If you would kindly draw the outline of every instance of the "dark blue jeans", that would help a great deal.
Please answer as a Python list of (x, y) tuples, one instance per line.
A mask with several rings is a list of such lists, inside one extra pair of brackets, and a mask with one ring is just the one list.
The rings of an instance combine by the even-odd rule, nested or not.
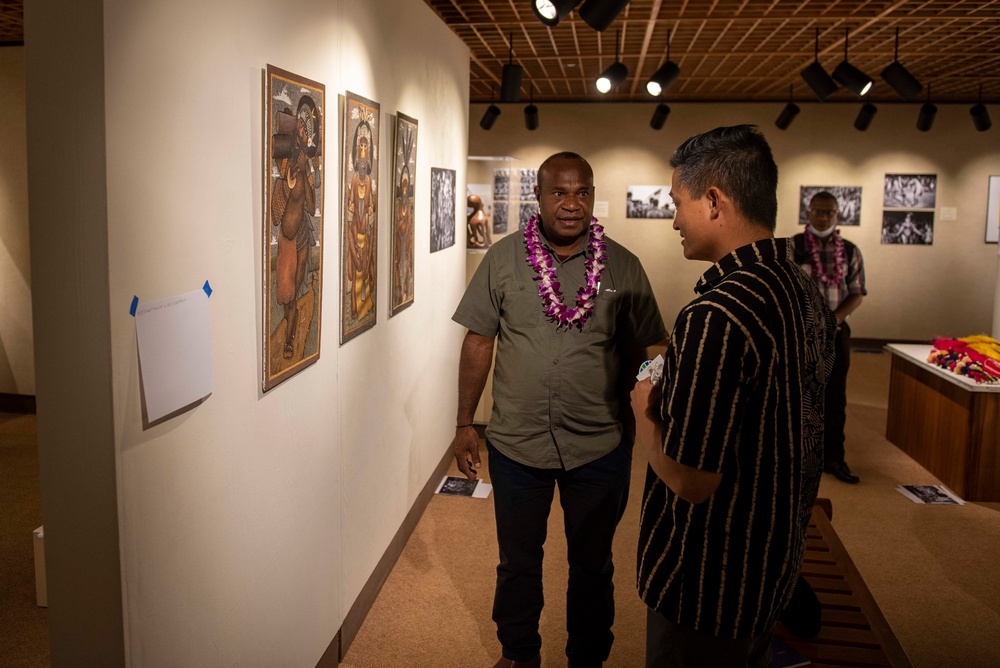
[(825, 390), (825, 424), (824, 457), (826, 465), (843, 462), (845, 458), (845, 439), (847, 378), (850, 366), (851, 334), (850, 328), (845, 321), (837, 330), (835, 341), (836, 355), (832, 371)]
[(500, 562), (498, 566), (493, 615), (505, 658), (525, 661), (539, 652), (541, 645), (538, 624), (543, 604), (542, 565), (547, 523), (556, 484), (559, 490), (567, 542), (569, 577), (567, 597), (567, 653), (571, 666), (599, 666), (609, 655), (614, 636), (611, 630), (614, 618), (612, 543), (615, 531), (626, 507), (631, 473), (631, 446), (623, 444), (600, 459), (572, 470), (533, 468), (508, 459), (487, 440), (490, 473), (493, 488)]

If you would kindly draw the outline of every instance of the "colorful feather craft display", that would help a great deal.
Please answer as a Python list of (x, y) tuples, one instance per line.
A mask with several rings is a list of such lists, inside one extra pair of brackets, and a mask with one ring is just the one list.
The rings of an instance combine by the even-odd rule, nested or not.
[(978, 383), (985, 384), (1000, 384), (1000, 342), (985, 335), (976, 335), (957, 339), (938, 338), (933, 341), (933, 346), (927, 361), (957, 374), (966, 376)]

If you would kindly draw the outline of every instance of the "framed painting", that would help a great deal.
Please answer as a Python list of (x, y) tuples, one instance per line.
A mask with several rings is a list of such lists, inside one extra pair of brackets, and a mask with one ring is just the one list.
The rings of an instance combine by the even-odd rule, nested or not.
[(436, 252), (455, 245), (456, 213), (456, 170), (440, 168), (431, 167), (431, 253)]
[(376, 325), (376, 314), (378, 239), (378, 155), (380, 124), (380, 107), (378, 103), (366, 99), (348, 91), (345, 95), (343, 133), (343, 202), (341, 224), (341, 345)]
[(323, 253), (323, 191), (325, 132), (325, 85), (268, 65), (265, 72), (263, 185), (266, 196), (263, 219), (262, 269), (263, 289), (262, 328), (263, 388), (265, 392), (317, 361), (320, 356)]
[(414, 299), (414, 196), (416, 169), (416, 156), (418, 121), (399, 112), (396, 118), (393, 164), (393, 198), (391, 248), (390, 304), (389, 315), (393, 316), (412, 304)]
[(988, 243), (997, 243), (1000, 238), (1000, 176), (989, 176), (989, 181), (987, 213), (985, 241)]

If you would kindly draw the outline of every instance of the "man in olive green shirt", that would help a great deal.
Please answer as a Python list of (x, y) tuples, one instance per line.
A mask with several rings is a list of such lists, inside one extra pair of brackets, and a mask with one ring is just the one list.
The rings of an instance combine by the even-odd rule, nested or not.
[(630, 477), (633, 423), (628, 398), (638, 367), (646, 358), (646, 346), (666, 340), (667, 334), (644, 270), (635, 255), (607, 237), (592, 215), (594, 199), (593, 172), (582, 156), (559, 152), (540, 165), (535, 192), (541, 214), (524, 229), (491, 246), (452, 319), (469, 329), (462, 347), (459, 377), (459, 404), (453, 448), (460, 471), (475, 480), (480, 463), (478, 438), (472, 426), (474, 412), (482, 393), (497, 342), (493, 387), (493, 411), (486, 432), (500, 552), (493, 616), (504, 652), (496, 668), (539, 666), (541, 642), (537, 624), (542, 607), (542, 555), (547, 519), (557, 484), (564, 513), (570, 572), (567, 600), (568, 655), (571, 668), (600, 666), (611, 650), (614, 613), (611, 544), (626, 504)]

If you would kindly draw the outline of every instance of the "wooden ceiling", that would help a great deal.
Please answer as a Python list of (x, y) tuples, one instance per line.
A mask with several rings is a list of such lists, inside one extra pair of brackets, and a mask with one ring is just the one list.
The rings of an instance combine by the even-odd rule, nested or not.
[(23, 43), (23, 0), (0, 0), (0, 45), (15, 44)]
[[(424, 0), (469, 47), (471, 54), (470, 101), (489, 102), (494, 87), (498, 98), (503, 64), (509, 62), (511, 36), (513, 40), (513, 62), (524, 66), (521, 100), (527, 102), (531, 89), (535, 101), (652, 101), (644, 83), (666, 59), (668, 34), (670, 38), (670, 58), (680, 66), (681, 76), (663, 96), (663, 100), (733, 102), (788, 100), (790, 93), (797, 102), (818, 100), (799, 73), (815, 59), (815, 38), (819, 30), (819, 61), (830, 74), (844, 57), (845, 29), (849, 29), (849, 62), (876, 80), (870, 95), (873, 103), (903, 100), (879, 75), (894, 59), (895, 34), (899, 28), (899, 60), (925, 86), (918, 99), (923, 102), (929, 90), (933, 102), (975, 102), (982, 84), (982, 102), (1000, 103), (1000, 0), (806, 0), (797, 2), (770, 0), (632, 0), (603, 34), (586, 25), (575, 10), (553, 28), (546, 27), (532, 14), (532, 0)], [(593, 80), (615, 60), (616, 33), (620, 31), (620, 59), (630, 74), (618, 88), (605, 96), (597, 92)], [(858, 102), (858, 98), (843, 87), (826, 101)]]
[[(893, 60), (896, 28), (899, 32), (899, 60), (924, 85), (923, 100), (929, 87), (933, 102), (972, 102), (978, 99), (980, 83), (984, 103), (1000, 104), (1000, 0), (804, 0), (797, 2), (770, 0), (632, 0), (608, 29), (601, 34), (588, 26), (574, 11), (554, 28), (547, 28), (534, 17), (530, 0), (424, 0), (469, 47), (471, 53), (470, 96), (471, 102), (489, 102), (493, 88), (499, 89), (503, 64), (508, 62), (512, 34), (514, 62), (523, 65), (522, 100), (532, 95), (535, 101), (651, 101), (644, 82), (666, 59), (668, 33), (670, 37), (670, 58), (680, 65), (681, 76), (663, 96), (666, 101), (785, 101), (791, 93), (797, 102), (817, 99), (798, 73), (814, 60), (816, 33), (819, 29), (819, 60), (829, 73), (844, 57), (845, 29), (849, 29), (849, 61), (875, 79), (870, 99), (876, 102), (899, 101), (899, 97), (878, 75)], [(0, 0), (0, 44), (24, 43), (23, 0)], [(606, 96), (596, 92), (593, 79), (614, 61), (616, 33), (621, 31), (620, 59), (630, 70), (625, 82)], [(842, 88), (827, 101), (857, 102), (856, 96)]]

